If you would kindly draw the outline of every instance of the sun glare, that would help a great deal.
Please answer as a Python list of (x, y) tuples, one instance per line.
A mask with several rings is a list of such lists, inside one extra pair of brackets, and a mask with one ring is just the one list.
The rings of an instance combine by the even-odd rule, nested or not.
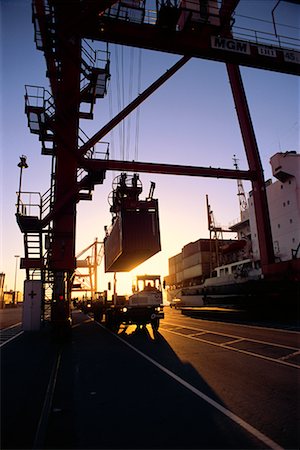
[[(130, 272), (120, 272), (116, 273), (116, 293), (119, 295), (132, 295), (132, 287), (135, 283), (136, 277), (138, 275), (161, 275), (161, 282), (163, 282), (163, 278), (168, 274), (168, 257), (160, 252), (156, 255), (155, 255), (148, 260), (138, 266)], [(99, 276), (98, 283), (100, 287), (100, 290), (108, 290), (108, 285), (110, 282), (111, 289), (108, 293), (108, 298), (111, 298), (114, 292), (114, 273), (103, 273), (102, 266), (99, 271)]]

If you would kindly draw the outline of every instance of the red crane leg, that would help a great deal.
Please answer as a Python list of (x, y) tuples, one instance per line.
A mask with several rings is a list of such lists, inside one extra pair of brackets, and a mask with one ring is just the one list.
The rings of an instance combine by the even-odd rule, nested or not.
[[(72, 1), (72, 9), (67, 1), (55, 0), (56, 20), (60, 66), (60, 73), (57, 90), (56, 103), (56, 114), (54, 138), (56, 146), (55, 189), (54, 205), (67, 193), (74, 190), (77, 184), (77, 163), (76, 152), (78, 148), (79, 109), (80, 103), (80, 72), (81, 50), (81, 39), (77, 31), (72, 25), (78, 21), (80, 16), (80, 1)], [(76, 196), (71, 196), (65, 206), (53, 220), (53, 229), (52, 252), (50, 262), (50, 268), (54, 274), (54, 280), (52, 310), (52, 322), (60, 328), (68, 324), (70, 299), (70, 291), (71, 278), (75, 268), (76, 205)]]
[(235, 104), (240, 127), (246, 154), (250, 171), (256, 172), (256, 178), (252, 180), (253, 196), (258, 236), (261, 264), (263, 273), (265, 273), (266, 267), (274, 262), (274, 254), (271, 229), (269, 213), (264, 176), (253, 126), (252, 123), (249, 109), (240, 71), (239, 66), (231, 64), (227, 64), (227, 70)]

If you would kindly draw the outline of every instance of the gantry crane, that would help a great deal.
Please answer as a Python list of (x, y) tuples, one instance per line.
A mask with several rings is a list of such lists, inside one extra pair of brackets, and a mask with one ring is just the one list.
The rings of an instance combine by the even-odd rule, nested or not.
[(83, 250), (76, 255), (76, 269), (74, 275), (72, 286), (72, 292), (89, 292), (92, 300), (96, 299), (98, 291), (98, 268), (102, 261), (104, 253), (104, 247), (103, 242), (99, 242), (97, 237), (94, 242), (88, 246)]
[(218, 226), (216, 223), (213, 211), (209, 202), (208, 195), (206, 195), (206, 200), (207, 214), (209, 235), (210, 249), (210, 276), (212, 276), (212, 273), (215, 267), (217, 267), (223, 262), (221, 257), (222, 249), (219, 245), (223, 246), (224, 240), (223, 233), (236, 233), (230, 229), (226, 229), (221, 226)]
[[(53, 156), (53, 166), (50, 190), (45, 200), (40, 202), (38, 215), (33, 217), (18, 209), (17, 220), (22, 231), (27, 238), (32, 233), (40, 237), (46, 234), (48, 243), (47, 258), (42, 251), (35, 259), (26, 251), (21, 265), (29, 271), (41, 270), (41, 280), (46, 276), (53, 286), (52, 301), (52, 322), (60, 326), (68, 324), (69, 306), (73, 274), (76, 267), (75, 248), (77, 202), (84, 199), (90, 201), (95, 185), (104, 183), (106, 170), (144, 172), (251, 180), (253, 188), (253, 196), (258, 229), (262, 269), (266, 275), (274, 262), (274, 257), (264, 178), (259, 153), (240, 72), (239, 65), (299, 75), (299, 54), (292, 47), (284, 46), (275, 38), (272, 47), (250, 37), (246, 39), (235, 34), (233, 27), (233, 14), (240, 0), (222, 0), (220, 9), (216, 0), (199, 0), (195, 3), (170, 0), (157, 1), (155, 8), (150, 0), (91, 0), (33, 0), (33, 19), (37, 49), (44, 51), (51, 92), (37, 90), (36, 96), (42, 104), (30, 103), (30, 95), (27, 95), (26, 110), (31, 131), (39, 135), (42, 146), (42, 153)], [(94, 146), (131, 112), (189, 61), (193, 57), (225, 62), (230, 83), (249, 167), (246, 171), (238, 170), (110, 160), (107, 153), (102, 159), (95, 157)], [(103, 66), (96, 66), (97, 54), (85, 60), (85, 39), (126, 45), (181, 55), (180, 60), (90, 138), (82, 138), (79, 123), (79, 118), (92, 119), (94, 102), (105, 95), (107, 82), (109, 78), (109, 59), (106, 54)], [(84, 102), (92, 105), (89, 111), (83, 111), (81, 106)]]

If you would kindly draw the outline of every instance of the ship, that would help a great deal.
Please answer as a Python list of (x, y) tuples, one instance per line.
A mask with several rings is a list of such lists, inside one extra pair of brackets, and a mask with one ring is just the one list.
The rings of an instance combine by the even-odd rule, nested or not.
[(246, 296), (254, 295), (255, 291), (256, 282), (262, 279), (262, 271), (254, 261), (248, 258), (246, 259), (217, 267), (212, 271), (212, 276), (205, 279), (203, 283), (196, 285), (188, 286), (178, 289), (170, 301), (170, 306), (177, 308), (195, 306), (201, 306), (224, 303), (232, 303), (238, 301)]
[[(270, 158), (273, 176), (277, 179), (274, 183), (270, 178), (265, 183), (272, 235), (274, 255), (274, 262), (261, 267), (261, 262), (258, 238), (258, 227), (255, 214), (253, 192), (249, 192), (247, 200), (242, 183), (238, 179), (238, 194), (240, 206), (240, 220), (227, 229), (217, 226), (207, 198), (207, 207), (209, 236), (208, 245), (203, 238), (184, 246), (181, 253), (169, 259), (169, 274), (166, 278), (166, 283), (169, 287), (168, 298), (171, 306), (198, 306), (226, 304), (244, 305), (253, 307), (278, 308), (299, 307), (300, 291), (300, 235), (299, 182), (300, 154), (295, 151), (278, 152)], [(237, 234), (237, 239), (226, 241), (223, 237), (223, 232), (233, 232)], [(237, 160), (234, 156), (235, 167), (238, 168)]]

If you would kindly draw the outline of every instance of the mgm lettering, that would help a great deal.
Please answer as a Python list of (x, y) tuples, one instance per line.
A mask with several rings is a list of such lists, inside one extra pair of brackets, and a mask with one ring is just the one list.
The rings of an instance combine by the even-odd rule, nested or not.
[(212, 36), (211, 38), (211, 42), (212, 48), (235, 52), (239, 53), (250, 54), (250, 48), (249, 43), (241, 41), (231, 39), (227, 39), (219, 37)]

